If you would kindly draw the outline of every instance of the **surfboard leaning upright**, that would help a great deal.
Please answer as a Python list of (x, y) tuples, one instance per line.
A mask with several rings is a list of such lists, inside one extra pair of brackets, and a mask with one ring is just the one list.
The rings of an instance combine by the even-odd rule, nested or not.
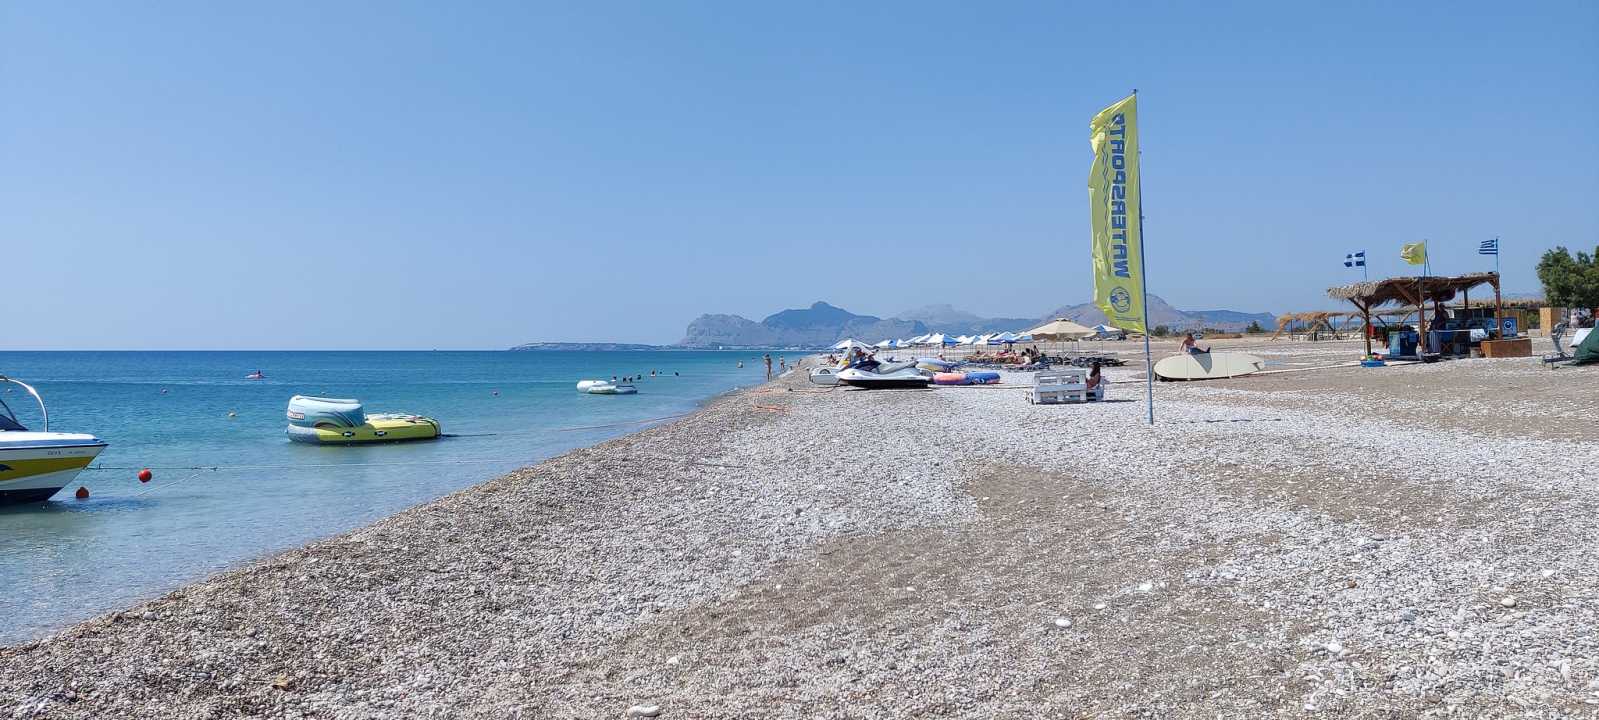
[(1186, 381), (1231, 378), (1250, 374), (1265, 369), (1265, 362), (1262, 358), (1244, 353), (1222, 352), (1191, 354), (1185, 353), (1165, 358), (1154, 364), (1154, 372), (1162, 381)]

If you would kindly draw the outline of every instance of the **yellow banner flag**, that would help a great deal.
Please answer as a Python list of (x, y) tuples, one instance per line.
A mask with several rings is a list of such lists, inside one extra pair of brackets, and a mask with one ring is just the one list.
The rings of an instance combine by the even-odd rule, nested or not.
[(1144, 310), (1143, 265), (1141, 255), (1141, 199), (1139, 193), (1139, 167), (1136, 94), (1116, 103), (1097, 114), (1091, 122), (1091, 143), (1095, 157), (1088, 182), (1092, 222), (1092, 248), (1095, 302), (1105, 313), (1109, 324), (1127, 331), (1145, 333)]
[(1415, 265), (1424, 265), (1427, 261), (1426, 245), (1425, 241), (1417, 243), (1404, 244), (1401, 251), (1401, 257), (1410, 264)]

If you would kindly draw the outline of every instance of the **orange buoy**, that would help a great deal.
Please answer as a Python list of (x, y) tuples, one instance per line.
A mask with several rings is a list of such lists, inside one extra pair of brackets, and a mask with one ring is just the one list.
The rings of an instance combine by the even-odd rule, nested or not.
[(142, 483), (147, 483), (152, 479), (153, 475), (151, 471), (147, 468), (141, 469), (137, 475), (138, 480)]
[(89, 499), (90, 494), (86, 487), (81, 486), (76, 490), (75, 495), (76, 499), (80, 500)]

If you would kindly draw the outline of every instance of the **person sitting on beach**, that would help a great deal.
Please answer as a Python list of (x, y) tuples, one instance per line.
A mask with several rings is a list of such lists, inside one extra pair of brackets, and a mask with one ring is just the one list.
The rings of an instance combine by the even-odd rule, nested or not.
[(1196, 340), (1192, 332), (1186, 334), (1179, 352), (1195, 355), (1202, 354), (1207, 354), (1211, 351), (1208, 347), (1202, 350), (1198, 348)]
[(1103, 377), (1101, 373), (1101, 363), (1096, 361), (1092, 363), (1090, 371), (1086, 379), (1086, 389), (1091, 392), (1095, 390), (1103, 381)]

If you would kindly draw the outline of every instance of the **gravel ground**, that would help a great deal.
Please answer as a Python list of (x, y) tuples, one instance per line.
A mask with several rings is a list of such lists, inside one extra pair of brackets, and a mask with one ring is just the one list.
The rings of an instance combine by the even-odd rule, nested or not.
[[(699, 414), (530, 467), (352, 532), (239, 569), (27, 645), (0, 649), (0, 705), (14, 717), (618, 717), (658, 709), (660, 717), (1599, 717), (1599, 443), (1591, 432), (1599, 407), (1599, 368), (1545, 371), (1532, 360), (1493, 360), (1369, 369), (1336, 368), (1156, 387), (1160, 425), (1143, 425), (1142, 383), (1113, 384), (1110, 402), (1083, 406), (1028, 406), (1018, 385), (889, 392), (814, 388), (797, 375), (714, 402)], [(1257, 352), (1291, 369), (1349, 360), (1352, 344), (1287, 343)], [(1132, 381), (1142, 368), (1112, 369), (1111, 380)]]

